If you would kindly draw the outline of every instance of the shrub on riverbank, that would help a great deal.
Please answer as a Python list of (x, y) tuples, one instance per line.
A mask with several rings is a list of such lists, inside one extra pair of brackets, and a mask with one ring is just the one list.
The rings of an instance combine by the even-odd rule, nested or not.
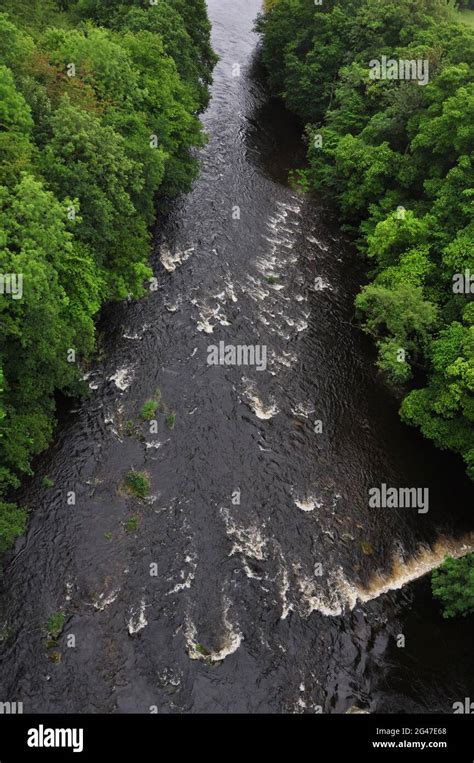
[(465, 616), (474, 611), (474, 555), (471, 554), (461, 559), (447, 559), (441, 567), (432, 574), (432, 587), (433, 593), (441, 602), (444, 608), (443, 617)]
[[(0, 17), (0, 316), (0, 499), (31, 471), (31, 459), (48, 445), (54, 425), (54, 391), (76, 394), (81, 391), (79, 364), (95, 350), (95, 318), (104, 301), (142, 296), (150, 271), (147, 261), (156, 200), (188, 190), (198, 170), (192, 149), (204, 145), (204, 135), (198, 115), (206, 104), (215, 58), (210, 46), (210, 28), (204, 0), (161, 0), (158, 5), (102, 0), (49, 0), (43, 4), (32, 0), (4, 0)], [(4, 502), (0, 506), (0, 550), (7, 546), (23, 528), (19, 513)]]
[(0, 555), (7, 551), (18, 535), (20, 535), (24, 532), (26, 525), (27, 514), (25, 510), (20, 508), (14, 504), (1, 501), (0, 504)]

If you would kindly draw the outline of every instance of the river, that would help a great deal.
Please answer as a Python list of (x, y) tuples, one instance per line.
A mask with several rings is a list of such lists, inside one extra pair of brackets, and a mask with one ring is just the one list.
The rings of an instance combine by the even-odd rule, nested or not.
[[(107, 314), (105, 359), (89, 372), (90, 396), (62, 418), (53, 445), (39, 461), (36, 476), (25, 489), (23, 501), (32, 511), (27, 535), (18, 541), (2, 577), (0, 700), (23, 701), (25, 712), (345, 712), (354, 706), (373, 712), (452, 712), (452, 702), (471, 695), (473, 622), (443, 622), (425, 576), (448, 552), (460, 554), (472, 547), (472, 489), (457, 458), (438, 451), (398, 420), (397, 403), (376, 375), (373, 346), (355, 324), (353, 302), (365, 270), (324, 199), (305, 198), (288, 185), (288, 171), (302, 161), (301, 128), (265, 90), (253, 25), (261, 0), (209, 0), (214, 46), (219, 56), (210, 106), (203, 118), (210, 142), (202, 152), (202, 172), (191, 193), (179, 199), (157, 228), (151, 260), (157, 281), (146, 299), (112, 308)], [(430, 512), (368, 508), (368, 489), (381, 484), (429, 487)], [(218, 344), (266, 347), (267, 368), (208, 365), (208, 347)], [(171, 430), (160, 412), (157, 433), (138, 421), (140, 408), (158, 389), (177, 422)], [(120, 486), (129, 469), (148, 472), (152, 493), (143, 503), (126, 495)], [(67, 618), (56, 648), (45, 643), (47, 618), (61, 610)], [(131, 516), (137, 518), (139, 529), (123, 526)], [(53, 489), (42, 486), (45, 474), (54, 481)]]

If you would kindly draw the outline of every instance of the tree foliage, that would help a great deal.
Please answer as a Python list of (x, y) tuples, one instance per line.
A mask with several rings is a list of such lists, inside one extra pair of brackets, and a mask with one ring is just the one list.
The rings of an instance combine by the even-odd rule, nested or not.
[[(346, 226), (357, 234), (358, 246), (370, 257), (372, 281), (357, 298), (357, 308), (366, 328), (379, 344), (379, 366), (393, 385), (402, 386), (413, 377), (413, 368), (425, 368), (429, 380), (426, 388), (409, 392), (402, 407), (403, 419), (418, 426), (440, 446), (454, 448), (471, 465), (474, 440), (471, 411), (473, 354), (471, 341), (472, 311), (469, 307), (474, 291), (467, 281), (464, 294), (453, 291), (453, 279), (466, 271), (474, 273), (474, 240), (473, 217), (474, 181), (473, 158), (474, 136), (474, 33), (458, 21), (451, 6), (442, 0), (368, 0), (332, 1), (316, 6), (309, 0), (278, 0), (257, 23), (263, 35), (263, 58), (268, 68), (270, 82), (307, 124), (309, 168), (304, 173), (305, 187), (330, 194), (339, 207)], [(383, 57), (396, 59), (429, 61), (429, 82), (423, 86), (405, 79), (371, 79), (369, 62)], [(405, 358), (397, 369), (398, 350), (405, 350)], [(450, 405), (440, 390), (448, 383)], [(447, 361), (442, 348), (450, 347)]]
[(447, 559), (432, 575), (432, 587), (433, 593), (443, 604), (443, 616), (447, 618), (458, 616), (465, 616), (474, 611), (474, 555), (468, 555), (460, 559)]
[[(473, 208), (474, 192), (474, 31), (463, 23), (453, 4), (438, 0), (329, 0), (318, 6), (309, 0), (276, 0), (257, 23), (263, 35), (263, 55), (271, 85), (307, 124), (308, 168), (302, 174), (303, 187), (329, 195), (339, 207), (345, 227), (355, 234), (358, 246), (371, 260), (371, 281), (356, 298), (356, 307), (365, 328), (374, 338), (379, 349), (378, 367), (388, 381), (404, 395), (400, 413), (404, 421), (417, 427), (440, 448), (450, 448), (464, 459), (469, 475), (474, 479), (474, 236)], [(370, 64), (382, 58), (426, 62), (430, 76), (424, 84), (400, 78), (370, 78)], [(470, 562), (452, 562), (452, 569), (466, 570)], [(452, 614), (457, 607), (449, 606), (446, 611)], [(468, 0), (461, 7), (473, 7)]]
[[(161, 0), (157, 5), (109, 0), (4, 0), (0, 20), (0, 332), (0, 553), (24, 530), (25, 513), (6, 499), (8, 491), (18, 486), (21, 476), (31, 473), (31, 458), (47, 446), (54, 427), (54, 392), (77, 393), (80, 389), (81, 365), (95, 349), (95, 318), (104, 301), (144, 295), (144, 283), (151, 274), (147, 261), (157, 201), (189, 189), (198, 169), (192, 150), (205, 144), (199, 113), (206, 106), (215, 58), (210, 45), (210, 27), (204, 0)], [(11, 277), (15, 277), (16, 294), (11, 289)]]

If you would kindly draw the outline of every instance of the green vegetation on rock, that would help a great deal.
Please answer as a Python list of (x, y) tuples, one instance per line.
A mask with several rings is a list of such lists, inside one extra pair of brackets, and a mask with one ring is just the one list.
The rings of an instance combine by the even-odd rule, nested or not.
[(47, 624), (47, 630), (48, 636), (51, 640), (55, 641), (60, 635), (64, 627), (66, 617), (63, 612), (59, 611), (60, 612), (53, 613), (49, 618)]
[(145, 402), (140, 411), (140, 416), (144, 421), (148, 421), (153, 420), (155, 416), (159, 407), (159, 403), (155, 401), (151, 400), (146, 402)]
[(124, 489), (130, 494), (138, 498), (143, 499), (149, 495), (150, 491), (150, 479), (146, 473), (142, 472), (131, 471), (126, 476), (124, 482)]

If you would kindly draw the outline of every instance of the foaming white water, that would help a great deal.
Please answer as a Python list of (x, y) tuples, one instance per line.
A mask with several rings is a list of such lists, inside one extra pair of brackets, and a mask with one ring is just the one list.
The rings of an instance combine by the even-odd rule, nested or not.
[(283, 366), (287, 368), (291, 368), (296, 363), (298, 359), (296, 353), (283, 351), (281, 355), (277, 355), (276, 353), (272, 353), (271, 360), (272, 364), (275, 364)]
[(197, 561), (195, 555), (189, 555), (185, 557), (185, 561), (190, 567), (189, 571), (183, 570), (180, 571), (181, 582), (177, 583), (171, 590), (167, 592), (167, 595), (180, 592), (186, 589), (190, 588), (194, 580), (197, 567)]
[(301, 499), (295, 499), (294, 502), (297, 507), (301, 510), (305, 512), (309, 512), (314, 511), (315, 508), (321, 508), (323, 505), (323, 501), (319, 502), (316, 498), (312, 496), (308, 496), (307, 498)]
[(280, 260), (277, 260), (276, 256), (272, 255), (267, 257), (259, 256), (256, 261), (256, 266), (259, 271), (265, 276), (269, 275), (274, 274), (276, 266), (280, 266), (281, 262)]
[(262, 301), (268, 297), (270, 293), (269, 289), (264, 289), (261, 284), (260, 279), (255, 278), (247, 273), (246, 277), (250, 285), (244, 290), (246, 294), (256, 301)]
[(302, 319), (295, 324), (295, 328), (298, 333), (300, 333), (308, 328), (308, 323), (306, 320)]
[(275, 403), (271, 403), (267, 405), (261, 400), (256, 391), (256, 386), (254, 382), (244, 377), (242, 380), (246, 386), (245, 394), (251, 408), (257, 417), (262, 420), (267, 420), (279, 413), (279, 409)]
[(91, 371), (86, 373), (82, 376), (82, 380), (85, 381), (89, 381), (88, 385), (89, 389), (94, 390), (98, 389), (99, 387), (100, 382), (98, 381), (90, 381), (88, 380), (92, 378), (90, 377), (98, 376), (100, 372), (98, 371)]
[(334, 291), (333, 287), (328, 280), (321, 276), (317, 276), (315, 280), (314, 285), (309, 289), (315, 292), (327, 290)]
[(159, 441), (151, 441), (145, 443), (147, 451), (149, 449), (158, 449), (161, 447), (162, 443)]
[(198, 331), (203, 332), (208, 334), (213, 333), (214, 327), (210, 322), (209, 318), (205, 317), (200, 314), (200, 319), (197, 324)]
[(317, 239), (313, 236), (307, 236), (307, 241), (313, 244), (315, 244), (321, 249), (324, 251), (328, 251), (329, 247), (321, 241)]
[(132, 610), (130, 619), (128, 623), (128, 630), (130, 635), (134, 635), (144, 629), (148, 623), (145, 616), (145, 611), (146, 605), (144, 600), (142, 600), (139, 607), (138, 611)]
[(469, 533), (460, 541), (441, 537), (433, 547), (421, 547), (418, 553), (407, 560), (403, 560), (399, 554), (395, 556), (389, 576), (378, 574), (374, 575), (367, 589), (363, 591), (358, 590), (358, 598), (363, 602), (373, 599), (391, 590), (397, 590), (409, 583), (429, 573), (438, 567), (449, 557), (460, 558), (474, 551), (474, 533)]
[(293, 248), (293, 242), (286, 237), (284, 238), (276, 238), (267, 236), (262, 233), (262, 238), (268, 242), (275, 245), (275, 247), (282, 246), (289, 248)]
[(116, 589), (108, 594), (103, 593), (99, 595), (97, 599), (93, 603), (94, 608), (98, 610), (98, 611), (102, 611), (112, 604), (116, 600), (119, 593), (120, 589)]
[[(341, 586), (339, 583), (339, 577), (343, 570), (341, 569), (328, 575), (327, 588), (323, 588), (321, 584), (316, 583), (315, 579), (304, 576), (297, 579), (297, 584), (299, 591), (299, 596), (298, 609), (303, 617), (308, 617), (312, 612), (316, 611), (327, 616), (338, 616), (342, 614), (346, 608), (346, 602), (344, 597), (341, 593)], [(354, 607), (356, 602), (354, 601), (350, 609)]]
[(226, 296), (235, 304), (238, 300), (237, 296), (235, 292), (235, 287), (232, 281), (226, 281)]
[(212, 654), (211, 657), (212, 661), (218, 662), (237, 651), (241, 644), (243, 639), (243, 635), (236, 628), (231, 622), (229, 616), (231, 604), (230, 599), (225, 599), (224, 604), (223, 624), (225, 629), (224, 636), (220, 649)]
[(279, 226), (286, 221), (287, 216), (288, 218), (288, 213), (285, 209), (282, 211), (275, 213), (275, 217), (270, 216), (267, 225), (271, 230), (275, 230)]
[[(227, 326), (231, 325), (226, 316), (222, 311), (220, 304), (214, 309), (208, 306), (200, 306), (196, 300), (192, 300), (192, 303), (199, 308), (199, 319), (196, 324), (198, 331), (209, 334), (213, 333), (216, 323), (218, 323), (222, 326)], [(211, 324), (211, 320), (215, 320), (215, 322)]]
[(300, 213), (301, 209), (300, 205), (292, 205), (288, 203), (277, 201), (277, 205), (283, 209), (292, 211), (293, 212), (297, 214)]
[(143, 337), (146, 331), (150, 328), (150, 324), (144, 324), (139, 331), (136, 332), (132, 334), (126, 331), (125, 332), (122, 336), (126, 339), (133, 340), (141, 340)]
[(197, 630), (195, 624), (187, 616), (185, 628), (185, 636), (188, 655), (192, 660), (199, 660), (214, 663), (220, 662), (230, 655), (236, 652), (243, 640), (243, 635), (230, 621), (229, 615), (231, 604), (230, 600), (225, 599), (224, 603), (223, 622), (223, 633), (219, 641), (220, 645), (219, 648), (213, 650), (197, 641)]
[(282, 612), (280, 617), (283, 621), (288, 617), (289, 613), (294, 610), (293, 604), (289, 601), (288, 596), (290, 589), (290, 584), (288, 571), (283, 559), (281, 557), (281, 566), (279, 572), (280, 581), (279, 584), (279, 590), (282, 606)]
[(293, 408), (291, 410), (294, 415), (308, 419), (315, 412), (315, 408), (309, 403), (304, 403), (300, 402)]
[(130, 385), (134, 377), (134, 373), (132, 369), (122, 368), (116, 371), (108, 380), (114, 382), (117, 388), (123, 391), (127, 389)]
[(235, 304), (238, 300), (235, 291), (235, 287), (232, 281), (230, 279), (225, 281), (225, 288), (220, 292), (214, 295), (213, 294), (213, 298), (218, 300), (224, 304), (229, 300)]
[(245, 558), (243, 558), (242, 566), (246, 576), (248, 579), (252, 579), (261, 581), (262, 580), (262, 576), (258, 575), (254, 572), (253, 572)]
[(300, 595), (299, 608), (303, 616), (308, 616), (315, 610), (326, 616), (337, 616), (354, 609), (357, 604), (369, 602), (390, 591), (398, 590), (431, 572), (442, 564), (448, 557), (459, 558), (474, 551), (474, 533), (470, 533), (460, 541), (441, 537), (432, 547), (422, 546), (415, 555), (406, 559), (402, 558), (400, 550), (394, 555), (390, 572), (386, 573), (378, 572), (374, 573), (368, 585), (363, 587), (347, 579), (341, 567), (328, 574), (326, 587), (309, 577), (300, 577), (297, 582)]
[(167, 244), (162, 244), (160, 251), (160, 259), (167, 272), (172, 272), (176, 270), (176, 267), (186, 261), (194, 251), (194, 246), (182, 252), (178, 251), (173, 254)]
[(265, 548), (268, 540), (263, 536), (262, 531), (256, 525), (251, 525), (247, 527), (237, 524), (232, 517), (229, 510), (223, 507), (220, 512), (225, 524), (227, 535), (232, 538), (233, 544), (229, 557), (239, 552), (244, 556), (253, 558), (261, 562), (265, 557)]

